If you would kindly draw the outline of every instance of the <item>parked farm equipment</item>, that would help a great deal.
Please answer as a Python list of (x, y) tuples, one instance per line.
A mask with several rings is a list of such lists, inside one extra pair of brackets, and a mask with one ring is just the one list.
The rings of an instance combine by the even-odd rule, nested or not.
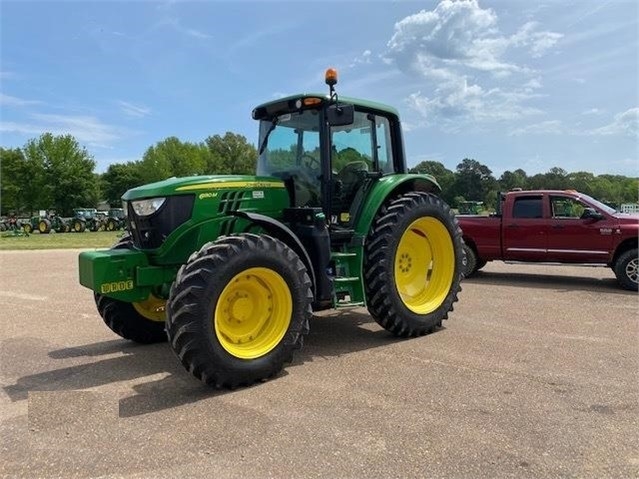
[(74, 232), (83, 232), (88, 229), (88, 230), (93, 231), (104, 230), (104, 224), (100, 219), (95, 208), (74, 208), (74, 216), (71, 221), (71, 230)]

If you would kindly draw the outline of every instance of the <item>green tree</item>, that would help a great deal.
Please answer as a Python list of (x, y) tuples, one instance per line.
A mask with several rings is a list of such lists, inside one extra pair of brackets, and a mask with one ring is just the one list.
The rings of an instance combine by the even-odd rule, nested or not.
[(409, 173), (422, 173), (429, 174), (435, 177), (442, 189), (442, 196), (451, 206), (454, 201), (454, 197), (452, 187), (455, 181), (455, 173), (447, 168), (440, 162), (426, 160), (421, 162), (409, 169)]
[(173, 176), (178, 177), (200, 175), (204, 173), (210, 156), (208, 149), (203, 143), (195, 143), (183, 142), (175, 137), (168, 137), (147, 149), (139, 166), (139, 173), (145, 184), (160, 181)]
[(255, 147), (247, 141), (245, 137), (241, 135), (228, 132), (223, 136), (217, 135), (207, 137), (205, 141), (211, 154), (205, 170), (209, 174), (254, 174), (256, 169), (257, 151)]
[(95, 161), (85, 148), (81, 147), (72, 135), (63, 135), (55, 136), (50, 133), (45, 133), (37, 139), (29, 140), (24, 148), (24, 155), (30, 165), (30, 171), (37, 171), (41, 167), (42, 173), (37, 175), (36, 188), (32, 196), (30, 209), (55, 209), (59, 214), (70, 215), (74, 207), (82, 206), (91, 207), (96, 206), (99, 195), (99, 188), (97, 178), (93, 171), (95, 167)]
[(514, 171), (505, 171), (501, 176), (498, 181), (499, 187), (502, 191), (507, 191), (511, 190), (515, 188), (520, 188), (525, 189), (527, 186), (527, 182), (528, 178), (526, 173), (523, 169), (518, 169)]
[(119, 207), (121, 202), (121, 196), (128, 190), (145, 183), (140, 170), (140, 164), (137, 162), (129, 162), (127, 163), (118, 163), (110, 165), (105, 173), (101, 175), (103, 198), (113, 207)]
[(457, 166), (454, 184), (452, 188), (454, 196), (462, 196), (468, 200), (473, 201), (483, 201), (487, 203), (491, 201), (490, 193), (497, 189), (497, 183), (490, 169), (485, 165), (473, 159), (464, 158)]
[(21, 170), (21, 176), (18, 181), (20, 185), (21, 211), (29, 215), (40, 209), (50, 208), (52, 200), (49, 194), (50, 189), (46, 188), (47, 180), (45, 174), (45, 154), (40, 149), (39, 140), (33, 139), (28, 141), (22, 151), (24, 158), (23, 168)]
[(27, 183), (27, 177), (25, 159), (21, 149), (10, 149), (0, 148), (0, 194), (1, 214), (6, 215), (12, 212), (18, 212), (22, 210), (24, 206), (22, 191)]

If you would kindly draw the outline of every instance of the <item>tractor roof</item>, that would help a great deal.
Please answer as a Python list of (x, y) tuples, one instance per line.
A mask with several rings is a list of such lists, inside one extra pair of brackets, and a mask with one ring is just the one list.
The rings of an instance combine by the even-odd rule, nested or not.
[[(325, 93), (301, 93), (303, 94), (292, 95), (258, 105), (254, 110), (259, 110), (266, 111), (270, 113), (280, 110), (280, 106), (289, 105), (293, 104), (298, 99), (302, 100), (306, 98), (318, 98), (325, 102), (330, 101), (330, 96)], [(338, 101), (369, 109), (381, 111), (399, 117), (398, 111), (394, 108), (388, 105), (372, 101), (343, 96), (340, 95)]]

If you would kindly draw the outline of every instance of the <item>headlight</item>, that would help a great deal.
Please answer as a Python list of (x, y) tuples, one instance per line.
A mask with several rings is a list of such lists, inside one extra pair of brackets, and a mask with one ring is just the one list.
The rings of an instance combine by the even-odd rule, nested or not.
[(154, 198), (132, 201), (131, 203), (133, 208), (135, 212), (138, 216), (143, 217), (148, 216), (156, 212), (165, 202), (166, 198), (162, 197)]

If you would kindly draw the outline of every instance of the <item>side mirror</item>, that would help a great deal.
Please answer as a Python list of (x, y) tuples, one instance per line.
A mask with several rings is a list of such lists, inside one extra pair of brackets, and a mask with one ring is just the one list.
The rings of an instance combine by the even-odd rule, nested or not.
[(592, 208), (585, 208), (580, 218), (585, 219), (601, 220), (605, 217), (603, 215)]
[(354, 121), (354, 106), (349, 104), (341, 104), (340, 103), (329, 105), (326, 111), (327, 119), (330, 126), (342, 126), (351, 125)]

